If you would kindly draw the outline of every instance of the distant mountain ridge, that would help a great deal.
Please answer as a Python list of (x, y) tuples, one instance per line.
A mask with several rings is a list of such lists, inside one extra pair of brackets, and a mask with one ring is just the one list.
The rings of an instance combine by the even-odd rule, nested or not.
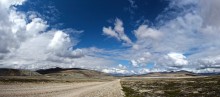
[(37, 72), (28, 70), (18, 69), (14, 69), (4, 68), (0, 68), (0, 76), (40, 76), (41, 74)]
[(114, 77), (112, 76), (119, 77), (130, 77), (134, 76), (143, 77), (177, 77), (194, 76), (205, 76), (220, 75), (220, 73), (195, 73), (187, 71), (182, 70), (180, 71), (161, 72), (153, 72), (145, 74), (138, 75), (114, 74), (109, 74), (98, 71), (85, 69), (79, 68), (63, 68), (55, 67), (57, 68), (41, 69), (35, 71), (20, 69), (14, 69), (4, 68), (0, 68), (0, 76), (49, 76), (64, 77), (81, 78), (93, 78), (110, 77)]
[(54, 68), (46, 69), (42, 69), (35, 71), (37, 72), (44, 75), (51, 76), (60, 76), (67, 77), (82, 78), (96, 78), (107, 77), (111, 77), (111, 75), (98, 71), (85, 69), (77, 68), (61, 68), (58, 67)]
[(163, 72), (153, 72), (146, 74), (138, 75), (136, 76), (147, 77), (179, 77), (194, 76), (199, 76), (200, 74), (195, 73), (187, 71), (182, 70), (180, 71)]
[(74, 78), (97, 78), (108, 77), (112, 77), (111, 75), (101, 72), (93, 70), (90, 70), (78, 68), (63, 68), (55, 67), (57, 68), (43, 69), (42, 69), (34, 71), (19, 69), (0, 68), (0, 76), (46, 76), (57, 77)]
[(67, 70), (85, 70), (87, 69), (75, 68), (64, 68), (56, 67), (56, 68), (42, 69), (37, 70), (35, 71), (41, 74), (44, 74), (57, 73)]
[(220, 75), (220, 72), (216, 72), (212, 73), (213, 72), (207, 73), (196, 73), (188, 71), (182, 70), (178, 71), (171, 71), (167, 72), (169, 71), (165, 72), (153, 72), (145, 74), (137, 75), (133, 75), (136, 76), (151, 77), (179, 77), (194, 76), (213, 76)]

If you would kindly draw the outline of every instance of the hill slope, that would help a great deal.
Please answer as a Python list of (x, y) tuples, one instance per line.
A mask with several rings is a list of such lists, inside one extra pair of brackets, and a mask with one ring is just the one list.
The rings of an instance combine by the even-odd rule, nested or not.
[(38, 73), (33, 71), (27, 70), (12, 69), (5, 68), (0, 68), (0, 76), (37, 76), (42, 75)]
[(35, 71), (37, 72), (48, 76), (58, 76), (67, 77), (82, 78), (96, 78), (107, 77), (111, 77), (111, 76), (105, 73), (104, 73), (97, 71), (84, 69), (76, 68), (70, 68), (66, 69), (60, 68), (56, 67), (58, 68), (44, 69)]
[(145, 77), (179, 77), (194, 76), (198, 76), (198, 74), (186, 71), (178, 71), (174, 72), (155, 72), (141, 75), (138, 76)]

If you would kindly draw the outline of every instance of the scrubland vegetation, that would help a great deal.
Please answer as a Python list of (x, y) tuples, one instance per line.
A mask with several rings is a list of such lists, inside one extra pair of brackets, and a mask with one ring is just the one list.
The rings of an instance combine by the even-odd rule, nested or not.
[(216, 97), (220, 96), (220, 76), (214, 76), (210, 77), (204, 77), (184, 78), (161, 78), (163, 79), (158, 78), (154, 79), (155, 78), (128, 78), (121, 80), (121, 84), (126, 97), (156, 97), (160, 96), (161, 97)]

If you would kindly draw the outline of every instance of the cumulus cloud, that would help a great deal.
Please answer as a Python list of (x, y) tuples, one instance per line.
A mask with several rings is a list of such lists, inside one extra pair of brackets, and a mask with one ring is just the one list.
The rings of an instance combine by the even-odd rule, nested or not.
[(0, 3), (2, 7), (8, 8), (12, 5), (22, 5), (23, 2), (27, 0), (15, 0), (11, 1), (5, 0), (1, 0)]
[[(159, 25), (151, 26), (144, 24), (140, 25), (135, 29), (133, 29), (133, 35), (136, 40), (131, 40), (126, 33), (122, 20), (116, 19), (113, 27), (103, 27), (103, 34), (110, 37), (114, 38), (128, 46), (126, 48), (114, 50), (105, 50), (94, 47), (88, 48), (75, 48), (78, 43), (78, 39), (67, 33), (78, 34), (79, 31), (62, 29), (51, 28), (47, 21), (41, 18), (33, 12), (22, 12), (17, 10), (16, 7), (23, 4), (26, 0), (15, 0), (11, 1), (5, 0), (0, 0), (0, 19), (1, 17), (0, 24), (0, 67), (24, 68), (29, 69), (47, 68), (59, 66), (60, 67), (70, 68), (75, 67), (93, 69), (109, 73), (119, 73), (123, 74), (128, 73), (140, 74), (144, 73), (171, 70), (187, 70), (195, 72), (219, 72), (220, 62), (220, 56), (219, 58), (220, 48), (219, 36), (220, 28), (220, 12), (218, 11), (220, 4), (219, 0), (170, 0), (170, 4), (163, 14), (159, 15)], [(130, 62), (131, 67), (126, 66), (118, 63), (117, 60), (125, 60)], [(154, 64), (153, 68), (149, 69), (145, 67), (150, 64)], [(136, 4), (131, 0), (129, 0), (133, 7)], [(110, 68), (112, 64), (120, 64), (117, 66)], [(172, 17), (167, 20), (170, 14)], [(133, 71), (128, 69), (133, 68)]]
[(55, 50), (60, 49), (65, 46), (67, 45), (71, 45), (69, 44), (70, 42), (69, 36), (65, 33), (61, 31), (56, 31), (52, 39), (49, 44), (49, 48)]
[(15, 0), (11, 2), (10, 2), (6, 0), (1, 0), (0, 3), (1, 7), (0, 8), (0, 13), (1, 11), (0, 18), (1, 18), (0, 25), (1, 25), (0, 30), (1, 35), (0, 38), (0, 56), (3, 57), (5, 53), (8, 53), (12, 51), (18, 47), (19, 45), (19, 41), (23, 39), (21, 38), (15, 37), (19, 35), (20, 35), (19, 30), (25, 27), (26, 23), (23, 19), (26, 17), (20, 13), (16, 12), (13, 10), (9, 10), (9, 7), (12, 5), (20, 5), (25, 0)]
[(120, 19), (116, 19), (115, 21), (114, 28), (113, 30), (112, 27), (103, 27), (103, 31), (104, 35), (108, 35), (108, 36), (116, 38), (117, 40), (125, 42), (127, 45), (131, 45), (132, 43), (132, 42), (129, 37), (125, 34), (124, 30), (123, 23)]
[(112, 74), (128, 74), (129, 72), (128, 71), (116, 68), (112, 68), (110, 69), (104, 69), (101, 71), (107, 73)]
[[(170, 0), (170, 5), (166, 8), (164, 12), (158, 16), (159, 21), (160, 25), (150, 26), (146, 24), (139, 25), (136, 30), (131, 31), (138, 40), (132, 41), (132, 46), (121, 53), (122, 57), (130, 62), (132, 66), (142, 68), (150, 63), (154, 63), (155, 64), (154, 68), (150, 71), (178, 70), (187, 70), (195, 72), (213, 72), (213, 70), (218, 71), (219, 62), (220, 45), (219, 41), (220, 23), (220, 12), (218, 11), (220, 4), (219, 0)], [(131, 72), (138, 72), (137, 70)], [(150, 54), (146, 54), (147, 51)]]
[(152, 57), (151, 59), (152, 56), (151, 53), (147, 52), (142, 52), (138, 54), (134, 54), (134, 56), (132, 58), (131, 62), (132, 66), (137, 67), (139, 67), (147, 65), (148, 62), (151, 61)]
[(187, 61), (185, 56), (183, 54), (171, 52), (172, 53), (167, 54), (167, 56), (165, 56), (165, 58), (171, 61), (173, 61), (173, 64), (178, 66), (179, 64), (179, 66), (188, 65), (188, 61)]
[(102, 69), (102, 72), (113, 74), (129, 74), (130, 72), (131, 71), (127, 70), (127, 67), (121, 64), (120, 63), (117, 67), (109, 68)]
[[(6, 67), (11, 68), (34, 69), (39, 69), (55, 67), (71, 68), (75, 67), (91, 69), (100, 70), (100, 71), (110, 65), (115, 64), (112, 60), (100, 56), (95, 53), (100, 53), (96, 49), (86, 48), (76, 48), (78, 41), (76, 35), (83, 31), (79, 31), (72, 29), (62, 29), (52, 28), (43, 18), (39, 17), (39, 14), (35, 14), (38, 12), (22, 12), (17, 10), (16, 6), (21, 5), (26, 2), (23, 0), (15, 0), (11, 1), (5, 0), (0, 0), (0, 13), (1, 11), (0, 18), (1, 18), (0, 23), (1, 27), (0, 28), (0, 32), (1, 36), (0, 37), (0, 68)], [(116, 30), (123, 34), (122, 24), (117, 26)], [(118, 34), (118, 36), (122, 37), (124, 35)], [(125, 38), (121, 38), (119, 39), (125, 40)], [(74, 35), (70, 35), (70, 33)]]
[(128, 68), (124, 65), (120, 64), (117, 66), (121, 69), (126, 69)]
[(35, 35), (36, 34), (42, 31), (43, 31), (47, 30), (45, 29), (49, 27), (48, 26), (46, 22), (47, 21), (44, 21), (40, 18), (34, 18), (33, 18), (31, 23), (30, 21), (30, 23), (26, 25), (26, 30), (27, 32)]
[(149, 29), (147, 25), (140, 25), (138, 29), (134, 31), (135, 36), (140, 40), (143, 39), (151, 38), (154, 39), (159, 39), (162, 35), (163, 34), (159, 31), (155, 29), (150, 28)]

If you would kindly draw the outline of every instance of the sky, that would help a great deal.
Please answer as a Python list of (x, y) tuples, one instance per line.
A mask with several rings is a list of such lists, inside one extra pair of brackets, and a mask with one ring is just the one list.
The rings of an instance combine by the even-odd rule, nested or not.
[(56, 0), (0, 0), (0, 68), (5, 68), (28, 69), (33, 70), (59, 67), (66, 68), (81, 68), (97, 70), (108, 73), (131, 74), (143, 74), (151, 72), (160, 72), (185, 70), (197, 73), (207, 73), (220, 72), (220, 11), (218, 11), (220, 4), (220, 0), (89, 0), (70, 0), (66, 1)]

